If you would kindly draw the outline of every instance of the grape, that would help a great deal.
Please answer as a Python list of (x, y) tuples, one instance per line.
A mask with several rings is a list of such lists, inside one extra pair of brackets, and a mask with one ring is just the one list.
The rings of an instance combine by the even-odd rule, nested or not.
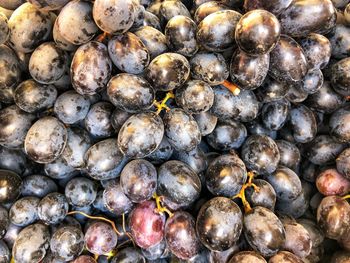
[(317, 209), (317, 222), (319, 226), (323, 231), (326, 237), (333, 239), (339, 239), (342, 235), (346, 234), (350, 223), (350, 217), (349, 219), (350, 211), (350, 207), (347, 201), (337, 196), (328, 196), (323, 198)]
[(342, 142), (350, 142), (350, 124), (348, 121), (350, 117), (350, 109), (349, 105), (339, 109), (335, 112), (332, 115), (329, 121), (330, 133), (332, 135)]
[(235, 38), (238, 45), (243, 51), (251, 55), (260, 55), (268, 53), (275, 47), (279, 39), (281, 32), (281, 27), (279, 22), (275, 16), (271, 13), (267, 11), (263, 10), (255, 10), (248, 12), (244, 15), (240, 19), (236, 27), (235, 34)]
[(247, 200), (252, 206), (253, 207), (259, 206), (264, 207), (273, 211), (275, 206), (276, 200), (276, 192), (272, 186), (271, 184), (264, 180), (260, 179), (257, 179), (253, 181), (255, 185), (259, 188), (259, 191), (256, 191), (252, 188), (248, 188), (246, 191), (246, 196)]
[(200, 243), (196, 233), (195, 225), (195, 221), (193, 217), (187, 212), (180, 211), (175, 213), (166, 221), (165, 230), (165, 238), (168, 247), (170, 251), (180, 259), (189, 259), (195, 256), (198, 252), (200, 247)]
[(4, 207), (0, 206), (0, 239), (6, 238), (5, 237), (5, 233), (6, 235), (10, 228), (10, 220), (8, 211)]
[(149, 162), (140, 158), (139, 160), (134, 160), (128, 163), (123, 169), (120, 175), (120, 183), (123, 190), (126, 195), (134, 202), (138, 203), (147, 200), (151, 198), (156, 189), (157, 183), (157, 172), (155, 167)]
[(165, 28), (165, 34), (168, 46), (172, 51), (182, 55), (192, 57), (198, 50), (198, 45), (195, 37), (197, 28), (196, 23), (191, 19), (187, 16), (177, 15), (169, 20)]
[(227, 250), (223, 251), (210, 251), (209, 260), (209, 262), (213, 263), (214, 262), (228, 262), (230, 258), (232, 258), (234, 254), (236, 254), (239, 250), (239, 249), (238, 245), (235, 245), (233, 246)]
[(277, 135), (277, 132), (268, 129), (264, 126), (259, 118), (258, 118), (253, 121), (249, 123), (246, 124), (246, 126), (250, 134), (255, 135), (264, 135), (268, 136), (273, 139), (276, 139)]
[(327, 169), (325, 170), (319, 174), (316, 180), (316, 186), (319, 192), (324, 195), (326, 196), (335, 195), (344, 195), (350, 192), (350, 181), (341, 174), (335, 169)]
[(11, 202), (15, 201), (17, 199), (21, 192), (22, 185), (22, 181), (20, 177), (15, 173), (9, 170), (0, 170), (0, 203), (4, 203)]
[(276, 169), (280, 159), (280, 154), (276, 143), (270, 137), (263, 135), (252, 135), (247, 138), (242, 147), (241, 155), (244, 162), (248, 169), (255, 171), (260, 174), (268, 174), (273, 173)]
[(111, 123), (116, 132), (119, 132), (120, 129), (127, 119), (131, 117), (132, 114), (129, 113), (122, 110), (119, 110), (117, 107), (113, 112), (111, 118)]
[(279, 164), (283, 166), (285, 166), (295, 171), (297, 170), (300, 164), (301, 159), (301, 155), (298, 147), (294, 144), (285, 140), (277, 140), (276, 143), (278, 147), (280, 154), (280, 159)]
[(157, 193), (162, 196), (165, 204), (171, 209), (176, 210), (188, 206), (194, 202), (198, 198), (201, 191), (201, 183), (200, 179), (196, 173), (186, 164), (180, 161), (172, 160), (164, 163), (159, 167), (158, 172), (158, 180)]
[(13, 103), (13, 96), (14, 90), (16, 86), (20, 81), (21, 72), (20, 63), (15, 53), (11, 49), (4, 45), (0, 45), (0, 98), (0, 102), (9, 103)]
[[(72, 61), (70, 70), (73, 88), (80, 94), (83, 95), (92, 95), (102, 90), (106, 85), (111, 76), (112, 66), (112, 62), (108, 54), (107, 48), (103, 43), (92, 41), (79, 47), (75, 53)], [(75, 1), (70, 3), (77, 3)]]
[(14, 224), (18, 226), (26, 226), (31, 224), (38, 220), (38, 207), (40, 200), (39, 198), (35, 197), (23, 197), (15, 202), (12, 206), (9, 212), (9, 220), (10, 218), (12, 224)]
[(196, 148), (188, 152), (184, 151), (174, 151), (172, 157), (174, 159), (178, 160), (187, 164), (188, 165), (198, 174), (202, 173), (206, 171), (208, 165), (207, 162), (207, 157), (205, 153), (203, 152), (201, 148), (197, 147)]
[(5, 0), (0, 0), (0, 6), (5, 9), (15, 10), (17, 8), (22, 4), (26, 2), (23, 0), (15, 0), (11, 1)]
[(118, 69), (124, 72), (132, 74), (139, 74), (143, 72), (150, 63), (150, 55), (148, 50), (139, 37), (132, 33), (128, 32), (114, 37), (108, 42), (108, 52), (111, 59)]
[(58, 27), (57, 19), (56, 19), (54, 24), (52, 33), (53, 35), (53, 39), (57, 46), (58, 47), (63, 50), (68, 51), (75, 51), (78, 47), (79, 46), (75, 45), (64, 38), (61, 34)]
[(284, 222), (283, 224), (285, 229), (286, 237), (286, 238), (285, 242), (283, 246), (283, 250), (286, 250), (291, 252), (295, 255), (301, 258), (305, 258), (306, 257), (310, 254), (312, 246), (312, 241), (308, 232), (302, 225), (295, 222)]
[(205, 81), (210, 85), (218, 85), (228, 78), (229, 74), (229, 70), (224, 57), (219, 53), (209, 53), (199, 52), (190, 58), (191, 74), (192, 78)]
[(345, 177), (348, 179), (350, 179), (350, 149), (348, 148), (345, 149), (345, 150), (341, 152), (341, 154), (337, 157), (336, 162), (336, 167), (339, 172)]
[(319, 246), (322, 245), (322, 244), (324, 240), (324, 235), (323, 233), (317, 224), (317, 223), (312, 220), (308, 219), (299, 219), (298, 222), (300, 224), (307, 230), (309, 234), (312, 241), (312, 247), (314, 248)]
[(205, 175), (206, 183), (208, 190), (213, 194), (217, 196), (222, 196), (231, 197), (239, 193), (240, 190), (245, 182), (247, 178), (247, 173), (245, 165), (241, 159), (235, 154), (226, 154), (218, 157), (211, 161), (209, 165)]
[(238, 240), (243, 228), (242, 221), (243, 217), (239, 207), (230, 199), (223, 197), (215, 197), (204, 204), (198, 214), (196, 225), (197, 234), (201, 241), (208, 249), (218, 251), (223, 251), (228, 249), (234, 245)]
[(163, 136), (163, 138), (157, 149), (145, 158), (148, 160), (152, 163), (155, 164), (160, 164), (170, 159), (172, 155), (174, 150), (165, 136)]
[(14, 244), (12, 252), (13, 257), (16, 263), (17, 262), (29, 263), (34, 262), (40, 262), (45, 256), (46, 250), (49, 246), (50, 235), (48, 227), (40, 223), (36, 223), (28, 226), (21, 231), (18, 235)]
[(204, 1), (206, 2), (201, 4), (194, 10), (196, 10), (194, 16), (194, 21), (198, 24), (206, 17), (211, 14), (218, 11), (228, 10), (230, 8), (224, 4), (219, 2), (213, 1), (208, 1), (210, 2)]
[(211, 14), (206, 17), (199, 23), (197, 33), (197, 41), (202, 44), (205, 49), (209, 51), (220, 52), (230, 47), (235, 42), (234, 37), (232, 33), (235, 29), (238, 22), (242, 15), (236, 11), (230, 10), (225, 10), (221, 11), (218, 11)]
[(47, 194), (58, 191), (58, 188), (55, 182), (51, 179), (50, 178), (43, 175), (29, 175), (31, 176), (27, 176), (23, 179), (23, 183), (21, 193), (22, 196), (35, 197), (42, 198), (46, 196)]
[(268, 263), (303, 263), (303, 260), (296, 255), (290, 252), (286, 251), (279, 251), (278, 253), (269, 259)]
[(350, 43), (350, 30), (346, 26), (341, 24), (337, 24), (334, 28), (329, 36), (329, 40), (331, 45), (331, 49), (332, 57), (339, 59), (343, 59), (348, 57), (350, 53), (349, 45)]
[(251, 251), (241, 251), (233, 256), (228, 262), (229, 263), (247, 263), (251, 262), (260, 263), (266, 263), (266, 261), (262, 256), (255, 252)]
[(56, 88), (52, 85), (44, 85), (37, 82), (33, 80), (27, 80), (20, 83), (17, 87), (14, 92), (14, 100), (17, 106), (22, 110), (29, 113), (35, 113), (52, 107), (56, 100), (57, 96), (57, 92)]
[(331, 56), (331, 50), (332, 50), (330, 41), (325, 37), (322, 35), (316, 33), (312, 33), (307, 36), (299, 41), (299, 43), (301, 46), (307, 59), (309, 67), (309, 69), (321, 69), (325, 68), (329, 61)]
[(9, 36), (9, 33), (8, 20), (5, 14), (1, 13), (0, 14), (0, 45), (4, 44), (7, 40)]
[(243, 222), (244, 229), (244, 233), (247, 241), (252, 248), (264, 256), (271, 256), (278, 252), (279, 249), (284, 245), (286, 238), (285, 230), (282, 223), (275, 214), (268, 209), (263, 207), (257, 206), (249, 212), (245, 214)]
[(280, 21), (283, 33), (290, 35), (293, 37), (298, 37), (307, 36), (308, 34), (313, 32), (318, 33), (327, 33), (335, 25), (336, 19), (336, 10), (330, 0), (323, 1), (323, 0), (306, 1), (304, 0), (295, 0), (290, 4), (288, 8), (281, 13), (280, 17)]
[(11, 255), (10, 251), (8, 247), (4, 241), (0, 240), (0, 261), (3, 262), (10, 262), (10, 259)]
[(71, 262), (73, 263), (96, 263), (95, 259), (94, 258), (87, 255), (82, 255), (78, 257), (73, 261)]
[(146, 260), (140, 252), (139, 250), (134, 248), (128, 247), (118, 251), (117, 255), (112, 258), (111, 263), (146, 263)]
[(78, 206), (82, 207), (87, 206), (93, 203), (96, 197), (97, 193), (97, 188), (94, 182), (86, 178), (80, 177), (76, 177), (74, 178), (68, 182), (65, 188), (65, 195), (67, 198), (68, 202), (72, 205)]
[(332, 87), (333, 87), (335, 91), (341, 95), (346, 96), (350, 96), (350, 76), (348, 72), (350, 68), (350, 59), (345, 58), (336, 63), (332, 65), (331, 70), (332, 75), (331, 78)]
[(29, 129), (25, 139), (24, 148), (25, 152), (30, 158), (36, 162), (41, 163), (48, 163), (53, 161), (57, 159), (62, 153), (66, 144), (67, 140), (67, 130), (63, 124), (57, 119), (53, 117), (43, 117), (33, 124), (31, 128)]
[(108, 210), (112, 212), (114, 214), (119, 215), (130, 212), (133, 208), (133, 204), (130, 198), (126, 196), (120, 184), (119, 180), (116, 181), (112, 181), (112, 182), (113, 183), (106, 187), (103, 193), (103, 201)]
[(315, 116), (313, 112), (307, 107), (303, 105), (300, 105), (290, 110), (290, 122), (292, 127), (291, 128), (293, 133), (293, 137), (295, 141), (302, 143), (310, 142), (311, 141), (315, 138), (317, 131), (317, 125)]
[(90, 147), (85, 154), (84, 161), (85, 159), (85, 166), (86, 170), (90, 177), (96, 180), (105, 180), (115, 178), (118, 176), (122, 168), (123, 162), (123, 157), (122, 153), (118, 150), (118, 143), (116, 139), (111, 138), (99, 142)]
[(61, 78), (64, 73), (66, 67), (68, 56), (65, 52), (58, 48), (54, 42), (46, 42), (37, 47), (32, 54), (30, 58), (29, 65), (29, 72), (33, 78), (35, 80), (40, 83), (49, 84), (53, 83)]
[(53, 25), (53, 21), (51, 19), (51, 14), (48, 12), (39, 10), (33, 5), (29, 3), (24, 3), (16, 9), (9, 19), (8, 24), (10, 31), (8, 42), (12, 48), (18, 51), (29, 53), (33, 51), (39, 44), (45, 41), (49, 38), (51, 29)]
[(43, 0), (45, 1), (39, 0), (30, 0), (28, 1), (39, 9), (44, 10), (55, 10), (60, 9), (70, 1), (68, 0)]
[(307, 72), (307, 63), (306, 58), (302, 49), (296, 41), (290, 37), (282, 35), (279, 40), (276, 46), (270, 54), (270, 64), (269, 73), (272, 77), (278, 81), (285, 82), (294, 82), (299, 81), (303, 79)]
[(111, 117), (114, 107), (111, 103), (102, 101), (96, 103), (92, 105), (89, 111), (84, 120), (85, 127), (92, 137), (103, 139), (109, 137), (115, 133), (115, 132), (111, 123)]
[(255, 89), (261, 85), (267, 75), (269, 67), (269, 54), (265, 54), (254, 57), (248, 55), (242, 51), (238, 49), (233, 55), (231, 60), (230, 69), (230, 73), (232, 81), (236, 81), (240, 84), (243, 89), (248, 89), (250, 90)]
[(307, 93), (308, 94), (312, 94), (318, 91), (322, 86), (324, 81), (324, 77), (322, 71), (319, 69), (312, 69), (314, 70), (309, 70), (302, 80), (302, 85), (300, 85), (301, 89)]
[(67, 41), (73, 44), (77, 45), (81, 45), (89, 42), (94, 36), (98, 32), (98, 28), (94, 22), (92, 18), (92, 3), (86, 1), (78, 0), (76, 1), (71, 1), (64, 6), (60, 12), (58, 16), (56, 21), (57, 25), (57, 29), (61, 37)]
[(216, 126), (217, 122), (217, 117), (216, 117), (209, 112), (202, 112), (200, 113), (195, 115), (194, 117), (198, 125), (200, 132), (202, 136), (206, 136), (212, 133), (214, 130)]
[(20, 175), (24, 173), (28, 163), (25, 155), (22, 151), (18, 150), (5, 148), (0, 146), (0, 167), (1, 169), (10, 170)]
[(80, 229), (72, 226), (66, 226), (60, 228), (56, 231), (54, 233), (51, 239), (50, 243), (50, 247), (54, 257), (65, 261), (74, 259), (77, 256), (83, 251), (84, 245), (84, 235)]
[(120, 130), (118, 134), (118, 146), (121, 152), (126, 156), (132, 158), (142, 158), (150, 154), (156, 150), (161, 142), (164, 134), (164, 125), (162, 119), (156, 114), (152, 112), (146, 112), (133, 115), (124, 123)]
[(299, 218), (304, 215), (309, 207), (309, 198), (306, 193), (304, 189), (303, 188), (301, 192), (299, 195), (296, 199), (292, 200), (287, 200), (287, 201), (279, 199), (277, 199), (276, 206), (276, 210), (280, 213), (296, 218)]
[(46, 163), (44, 166), (44, 171), (46, 175), (54, 179), (65, 179), (70, 178), (78, 173), (75, 169), (67, 164), (62, 158), (59, 158), (54, 161), (50, 163)]
[(317, 165), (324, 165), (335, 162), (335, 157), (339, 155), (345, 147), (345, 145), (341, 143), (340, 143), (335, 139), (332, 137), (328, 135), (318, 135), (314, 140), (305, 146), (304, 155), (313, 163)]
[(289, 114), (290, 105), (289, 101), (288, 101), (284, 99), (281, 100), (265, 103), (262, 108), (262, 121), (266, 128), (270, 129), (271, 130), (279, 130), (285, 123)]
[(67, 129), (67, 134), (68, 136), (67, 143), (64, 150), (62, 154), (62, 158), (65, 160), (68, 165), (74, 168), (81, 168), (85, 166), (84, 156), (88, 149), (92, 146), (92, 142), (87, 131), (84, 130), (79, 128), (73, 128), (73, 127)]
[[(146, 25), (137, 29), (134, 33), (142, 42), (149, 52), (150, 58), (152, 59), (163, 53), (167, 52), (168, 49), (165, 35), (154, 25)], [(147, 11), (146, 14), (148, 13)]]
[(184, 4), (180, 1), (174, 0), (170, 0), (162, 3), (161, 4), (159, 8), (159, 16), (162, 23), (163, 24), (165, 25), (170, 19), (178, 15), (187, 16), (187, 17), (191, 17), (191, 16), (188, 10)]
[(108, 33), (115, 35), (123, 33), (127, 31), (133, 25), (135, 18), (135, 6), (131, 0), (124, 1), (118, 0), (98, 0), (94, 2), (93, 9), (93, 18), (100, 29)]
[(188, 113), (198, 114), (202, 112), (205, 112), (209, 110), (213, 104), (214, 100), (214, 93), (212, 89), (208, 84), (203, 81), (199, 80), (192, 80), (187, 82), (181, 87), (176, 90), (175, 97), (176, 103)]
[[(289, 101), (294, 104), (298, 104), (306, 100), (308, 96), (308, 93), (304, 90), (302, 81), (296, 83), (292, 83), (289, 89), (286, 94), (285, 98)], [(305, 78), (306, 74), (304, 77)]]
[(164, 239), (159, 243), (146, 249), (141, 249), (142, 255), (148, 260), (155, 260), (163, 257), (163, 255), (167, 253), (166, 241)]
[(175, 53), (163, 53), (152, 60), (147, 68), (145, 72), (145, 77), (156, 90), (167, 91), (172, 90), (179, 87), (185, 83), (189, 76), (190, 72), (190, 65), (187, 59), (183, 56), (179, 54)]
[(56, 224), (63, 220), (65, 217), (68, 211), (69, 207), (67, 200), (67, 199), (63, 194), (57, 193), (51, 193), (46, 196), (39, 202), (37, 210), (38, 210), (38, 216), (40, 220), (47, 224)]
[(129, 215), (129, 224), (131, 231), (133, 237), (136, 244), (143, 249), (147, 249), (151, 247), (156, 245), (162, 241), (164, 235), (165, 219), (165, 215), (161, 213), (161, 214), (155, 211), (156, 207), (156, 203), (153, 201), (145, 201), (145, 202), (138, 204)]
[(269, 102), (279, 100), (285, 97), (286, 94), (288, 90), (288, 86), (284, 83), (279, 82), (268, 76), (267, 76), (261, 86), (256, 91), (256, 95), (260, 101), (265, 102)]
[(107, 89), (107, 94), (110, 101), (118, 108), (127, 112), (134, 113), (144, 111), (149, 109), (153, 104), (155, 98), (155, 94), (154, 90), (148, 82), (144, 79), (138, 76), (126, 73), (122, 73), (112, 77), (108, 84)]
[(85, 233), (85, 241), (86, 249), (90, 252), (96, 255), (100, 255), (107, 254), (115, 248), (117, 244), (117, 235), (111, 226), (104, 222), (98, 221), (91, 224), (87, 229)]

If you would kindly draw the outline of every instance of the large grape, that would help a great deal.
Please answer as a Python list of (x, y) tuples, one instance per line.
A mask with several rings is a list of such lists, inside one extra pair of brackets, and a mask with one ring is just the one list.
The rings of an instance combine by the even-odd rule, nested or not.
[(117, 235), (114, 231), (111, 225), (104, 222), (98, 221), (91, 224), (87, 229), (85, 233), (85, 242), (87, 250), (92, 253), (97, 255), (101, 255), (106, 254), (112, 251), (116, 247), (117, 243)]
[(15, 201), (17, 199), (21, 192), (22, 185), (22, 181), (20, 177), (15, 173), (9, 170), (0, 170), (0, 203), (4, 203), (11, 202)]
[(36, 197), (23, 197), (15, 202), (12, 206), (9, 212), (9, 217), (11, 221), (11, 223), (16, 225), (19, 226), (26, 226), (31, 224), (35, 222), (38, 218), (38, 206), (40, 199)]

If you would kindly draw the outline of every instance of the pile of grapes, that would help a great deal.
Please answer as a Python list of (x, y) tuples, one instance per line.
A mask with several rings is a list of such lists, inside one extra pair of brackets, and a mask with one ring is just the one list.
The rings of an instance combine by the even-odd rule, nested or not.
[(350, 168), (350, 0), (217, 0), (0, 0), (0, 263), (229, 263), (350, 263)]

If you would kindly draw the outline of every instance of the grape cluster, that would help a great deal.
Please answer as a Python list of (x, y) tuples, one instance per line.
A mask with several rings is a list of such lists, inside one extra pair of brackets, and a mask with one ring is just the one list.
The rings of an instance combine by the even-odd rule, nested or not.
[(350, 4), (348, 0), (32, 0), (0, 0), (0, 263), (335, 263), (350, 263), (350, 161)]

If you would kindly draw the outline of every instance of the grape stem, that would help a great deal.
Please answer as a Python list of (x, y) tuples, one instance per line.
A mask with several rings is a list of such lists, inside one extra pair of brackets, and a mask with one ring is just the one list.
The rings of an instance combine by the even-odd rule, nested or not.
[(169, 209), (164, 206), (163, 207), (161, 203), (162, 201), (162, 196), (158, 196), (155, 192), (153, 195), (154, 200), (155, 199), (157, 207), (156, 209), (158, 213), (162, 213), (166, 212), (169, 216), (170, 217), (174, 216), (173, 215), (173, 214)]
[(240, 89), (237, 85), (226, 80), (222, 83), (222, 85), (233, 93), (233, 95), (237, 96), (239, 95), (241, 90)]
[(160, 102), (159, 102), (156, 100), (153, 101), (153, 105), (157, 108), (157, 110), (156, 114), (159, 115), (162, 110), (165, 109), (167, 111), (171, 110), (170, 109), (166, 104), (169, 99), (171, 99), (175, 98), (174, 93), (171, 91), (167, 93), (164, 99)]
[(252, 210), (252, 209), (249, 203), (246, 199), (245, 192), (246, 189), (250, 187), (253, 187), (256, 192), (259, 192), (259, 187), (252, 182), (254, 178), (255, 175), (254, 172), (249, 172), (247, 173), (248, 177), (248, 180), (242, 187), (240, 191), (237, 195), (233, 196), (232, 199), (239, 198), (241, 199), (246, 213)]
[(346, 195), (341, 198), (345, 200), (347, 199), (350, 199), (350, 194)]

